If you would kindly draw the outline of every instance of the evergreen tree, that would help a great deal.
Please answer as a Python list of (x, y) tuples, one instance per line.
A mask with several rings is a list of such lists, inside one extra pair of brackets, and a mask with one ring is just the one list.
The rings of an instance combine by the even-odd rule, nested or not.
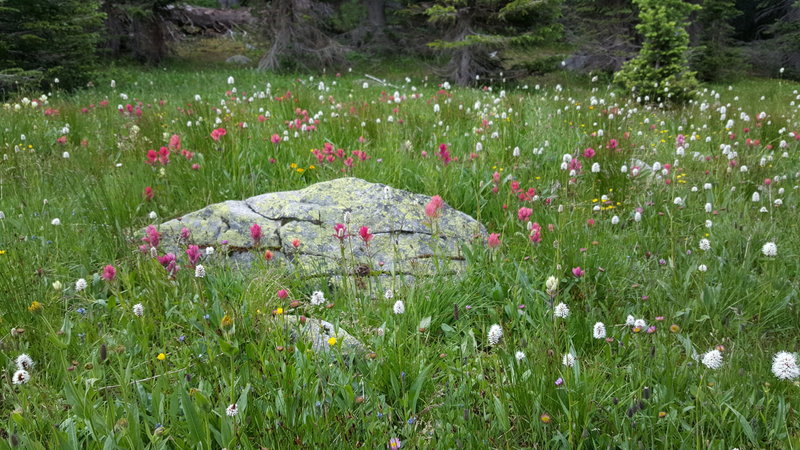
[(680, 0), (634, 0), (635, 5), (639, 8), (640, 23), (635, 27), (643, 36), (643, 44), (638, 56), (624, 64), (621, 70), (615, 74), (615, 80), (643, 102), (680, 102), (689, 99), (693, 94), (697, 86), (696, 74), (688, 69), (688, 54), (689, 36), (686, 30), (689, 14), (698, 7)]
[(105, 38), (105, 46), (112, 57), (131, 57), (138, 61), (150, 64), (157, 64), (163, 61), (169, 54), (166, 25), (163, 17), (170, 0), (104, 0), (102, 9), (107, 14)]
[(439, 0), (425, 11), (429, 21), (443, 29), (445, 38), (428, 44), (431, 46), (451, 53), (451, 59), (445, 71), (446, 76), (460, 85), (473, 84), (478, 76), (491, 76), (502, 69), (503, 51), (516, 47), (529, 51), (536, 45), (556, 38), (562, 35), (562, 25), (557, 21), (561, 13), (561, 0)]
[[(773, 0), (764, 2), (759, 16), (777, 15), (778, 19), (765, 30), (770, 37), (766, 43), (766, 49), (771, 55), (777, 65), (783, 70), (782, 76), (794, 79), (800, 79), (800, 0)], [(772, 72), (766, 75), (774, 76), (775, 67), (770, 67)]]
[(741, 72), (743, 62), (740, 50), (736, 48), (733, 36), (735, 30), (732, 21), (742, 13), (736, 9), (735, 0), (705, 0), (700, 11), (697, 15), (695, 22), (700, 29), (697, 49), (692, 52), (691, 65), (697, 73), (698, 78), (705, 81), (718, 81), (728, 79)]
[(10, 0), (0, 3), (0, 62), (4, 69), (0, 77), (0, 89), (6, 90), (13, 89), (21, 84), (34, 85), (38, 82), (49, 84), (58, 79), (60, 87), (71, 88), (85, 84), (91, 77), (97, 66), (96, 50), (103, 16), (99, 11), (99, 0)]
[(619, 70), (623, 63), (635, 55), (637, 48), (635, 38), (636, 10), (631, 0), (567, 0), (565, 4), (565, 17), (567, 40), (577, 48), (575, 52), (568, 60), (568, 67), (583, 71), (596, 71), (613, 72)]

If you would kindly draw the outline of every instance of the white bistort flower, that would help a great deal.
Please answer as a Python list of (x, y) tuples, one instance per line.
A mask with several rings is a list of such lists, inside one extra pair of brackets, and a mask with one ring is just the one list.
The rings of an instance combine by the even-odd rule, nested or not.
[(19, 370), (29, 370), (33, 367), (34, 363), (30, 356), (26, 354), (20, 354), (15, 361), (16, 365)]
[(777, 378), (784, 380), (791, 380), (800, 377), (800, 368), (798, 368), (797, 362), (795, 354), (783, 351), (782, 351), (775, 354), (773, 358), (772, 371)]
[(87, 288), (87, 283), (85, 279), (81, 278), (76, 281), (75, 286), (75, 290), (79, 292)]
[(25, 370), (17, 370), (13, 375), (13, 384), (18, 385), (26, 384), (30, 379), (31, 378), (29, 373)]
[(521, 351), (517, 351), (515, 354), (515, 357), (518, 362), (519, 362), (523, 361), (526, 357), (525, 353)]
[(563, 355), (562, 360), (562, 364), (567, 367), (572, 367), (574, 364), (576, 360), (575, 356), (571, 353), (567, 353)]
[(593, 327), (593, 337), (596, 339), (604, 339), (606, 336), (606, 330), (605, 325), (601, 322), (597, 322)]
[(320, 291), (314, 291), (311, 296), (311, 300), (310, 300), (312, 305), (317, 306), (322, 305), (325, 301), (324, 294)]
[(236, 404), (235, 403), (230, 405), (226, 408), (226, 415), (229, 417), (235, 417), (238, 413), (238, 408)]
[(198, 264), (195, 268), (195, 277), (198, 278), (203, 278), (206, 276), (206, 272), (204, 266), (200, 264)]
[(711, 245), (709, 240), (704, 238), (705, 239), (701, 239), (699, 243), (699, 248), (704, 251), (707, 251), (711, 249)]
[(491, 346), (497, 345), (502, 338), (503, 334), (502, 328), (499, 324), (495, 324), (491, 326), (487, 335), (488, 343)]
[(144, 309), (142, 303), (138, 303), (133, 306), (132, 310), (135, 316), (139, 317), (143, 317)]
[(773, 257), (777, 256), (777, 245), (772, 242), (768, 242), (764, 244), (762, 248), (762, 252), (765, 256), (769, 257)]
[(569, 317), (570, 313), (570, 311), (568, 307), (564, 302), (557, 304), (554, 308), (554, 312), (553, 314), (555, 318), (565, 318)]
[(394, 305), (393, 308), (393, 312), (396, 314), (402, 314), (405, 312), (405, 308), (404, 304), (402, 300), (398, 300)]
[(717, 370), (721, 367), (723, 363), (723, 359), (722, 354), (719, 350), (714, 349), (702, 355), (701, 362), (707, 367), (713, 370)]

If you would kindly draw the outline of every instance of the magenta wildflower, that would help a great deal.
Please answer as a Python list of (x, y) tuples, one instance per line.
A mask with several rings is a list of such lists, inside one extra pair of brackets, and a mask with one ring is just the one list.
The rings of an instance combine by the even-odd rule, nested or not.
[(104, 269), (101, 277), (107, 281), (111, 281), (115, 279), (116, 275), (116, 270), (113, 265), (107, 265)]
[(251, 236), (256, 246), (259, 243), (262, 237), (262, 231), (261, 227), (257, 224), (253, 224), (250, 229)]

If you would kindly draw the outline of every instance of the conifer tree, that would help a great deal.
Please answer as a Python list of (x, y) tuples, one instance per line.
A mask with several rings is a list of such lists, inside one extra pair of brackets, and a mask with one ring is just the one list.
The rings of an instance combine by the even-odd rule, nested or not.
[(740, 50), (735, 47), (735, 42), (733, 38), (734, 28), (731, 22), (742, 13), (736, 9), (735, 0), (705, 0), (694, 22), (700, 27), (698, 46), (692, 54), (691, 63), (692, 68), (696, 70), (698, 78), (705, 81), (719, 81), (728, 79), (741, 72), (743, 63)]
[(71, 88), (85, 84), (90, 79), (97, 66), (97, 47), (103, 16), (99, 11), (99, 0), (9, 0), (0, 3), (0, 62), (5, 70), (0, 75), (0, 89), (6, 90), (13, 89), (21, 84), (34, 85), (38, 82), (49, 85), (57, 80), (60, 87)]
[(561, 0), (439, 0), (425, 11), (429, 21), (443, 30), (444, 39), (431, 42), (430, 46), (451, 53), (450, 61), (444, 74), (459, 85), (466, 85), (475, 83), (477, 77), (491, 76), (502, 69), (503, 51), (513, 48), (521, 48), (530, 53), (536, 45), (555, 40), (563, 34), (562, 25), (557, 21), (561, 14)]
[(696, 74), (688, 69), (688, 54), (689, 36), (686, 30), (689, 14), (698, 7), (681, 0), (634, 0), (635, 5), (639, 8), (640, 23), (635, 27), (643, 36), (643, 43), (639, 53), (635, 58), (627, 62), (615, 75), (615, 80), (634, 95), (640, 102), (663, 103), (681, 102), (691, 98), (697, 86)]

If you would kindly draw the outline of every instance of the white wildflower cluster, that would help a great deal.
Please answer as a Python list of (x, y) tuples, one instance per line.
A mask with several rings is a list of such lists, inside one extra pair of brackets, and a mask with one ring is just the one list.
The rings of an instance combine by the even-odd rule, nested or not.
[(323, 292), (319, 291), (314, 291), (311, 296), (310, 301), (313, 306), (317, 306), (321, 305), (325, 303), (325, 298)]
[(491, 326), (487, 335), (488, 343), (490, 346), (494, 346), (498, 344), (502, 338), (503, 334), (502, 328), (499, 324), (495, 324)]

